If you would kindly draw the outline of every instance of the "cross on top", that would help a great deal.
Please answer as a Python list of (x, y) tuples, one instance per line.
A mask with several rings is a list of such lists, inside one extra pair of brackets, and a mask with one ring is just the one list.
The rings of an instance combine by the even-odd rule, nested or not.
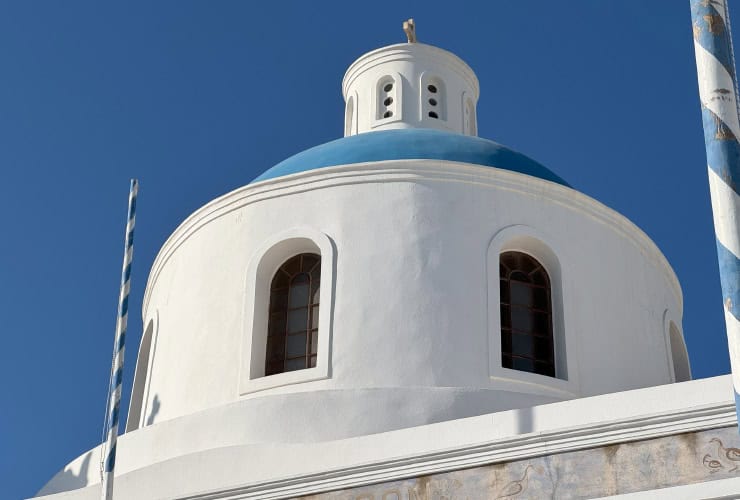
[(413, 18), (411, 18), (406, 21), (404, 21), (403, 25), (403, 29), (407, 37), (408, 43), (413, 43), (417, 42), (416, 34), (415, 30), (415, 26)]

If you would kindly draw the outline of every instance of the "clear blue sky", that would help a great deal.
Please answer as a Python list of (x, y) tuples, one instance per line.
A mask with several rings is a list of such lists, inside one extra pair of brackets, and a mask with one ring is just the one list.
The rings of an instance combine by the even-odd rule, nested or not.
[(99, 443), (112, 347), (129, 177), (141, 180), (123, 405), (126, 409), (141, 329), (140, 306), (148, 272), (159, 247), (182, 220), (205, 202), (244, 184), (289, 155), (341, 136), (343, 123), (342, 76), (348, 65), (365, 51), (404, 40), (400, 22), (414, 16), (420, 40), (454, 51), (469, 63), (480, 79), (479, 134), (532, 156), (570, 182), (572, 186), (623, 213), (645, 231), (665, 253), (682, 283), (685, 301), (684, 328), (695, 378), (729, 372), (707, 180), (688, 1), (629, 2), (625, 0), (448, 2), (204, 2), (3, 2), (0, 6), (0, 165), (2, 169), (2, 236), (0, 240), (0, 318), (3, 331), (0, 353), (0, 484), (7, 499), (32, 495), (67, 462)]

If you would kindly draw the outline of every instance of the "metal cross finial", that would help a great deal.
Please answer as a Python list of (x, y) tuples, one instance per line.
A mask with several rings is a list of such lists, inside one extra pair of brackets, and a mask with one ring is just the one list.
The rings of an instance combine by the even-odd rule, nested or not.
[(412, 17), (406, 21), (404, 21), (403, 25), (403, 29), (407, 37), (408, 43), (416, 43), (417, 41), (414, 21)]

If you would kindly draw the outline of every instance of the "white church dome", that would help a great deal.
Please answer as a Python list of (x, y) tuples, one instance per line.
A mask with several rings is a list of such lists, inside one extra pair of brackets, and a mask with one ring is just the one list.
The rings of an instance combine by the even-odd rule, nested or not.
[(681, 334), (682, 296), (676, 276), (655, 244), (625, 217), (578, 191), (540, 164), (499, 144), (476, 137), (477, 78), (467, 65), (448, 51), (410, 42), (382, 48), (360, 57), (348, 70), (342, 86), (347, 105), (345, 137), (297, 154), (263, 173), (258, 179), (209, 203), (188, 217), (166, 241), (153, 264), (143, 303), (144, 333), (138, 359), (125, 440), (116, 468), (120, 475), (152, 463), (216, 448), (248, 444), (316, 442), (363, 435), (576, 398), (670, 383), (691, 377)]
[[(675, 275), (655, 245), (624, 217), (566, 185), (565, 181), (536, 162), (495, 143), (466, 134), (464, 123), (466, 96), (475, 104), (479, 86), (471, 69), (448, 51), (410, 42), (383, 48), (360, 57), (349, 69), (343, 83), (345, 98), (355, 101), (349, 136), (302, 152), (267, 171), (250, 184), (209, 203), (186, 220), (165, 243), (154, 264), (147, 287), (143, 312), (147, 334), (141, 356), (149, 365), (138, 370), (128, 429), (206, 411), (244, 415), (241, 430), (256, 440), (320, 440), (374, 432), (567, 399), (666, 383), (675, 380), (671, 351), (681, 352), (680, 335), (670, 338), (670, 328), (680, 332), (681, 294)], [(422, 114), (427, 84), (446, 96), (444, 126)], [(389, 77), (395, 90), (393, 121), (379, 117), (376, 104), (385, 94)], [(301, 278), (303, 291), (300, 305), (291, 280)]]

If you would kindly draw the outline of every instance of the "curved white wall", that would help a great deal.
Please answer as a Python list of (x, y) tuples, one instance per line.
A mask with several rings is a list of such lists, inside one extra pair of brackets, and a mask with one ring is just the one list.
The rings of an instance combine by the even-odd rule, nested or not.
[(449, 131), (473, 136), (477, 135), (476, 108), (479, 92), (478, 80), (471, 68), (457, 56), (440, 48), (418, 43), (403, 43), (377, 49), (361, 56), (347, 70), (342, 84), (344, 99), (347, 104), (345, 112), (345, 136), (378, 130), (405, 128), (429, 128)]
[[(157, 347), (149, 370), (143, 423), (158, 422), (246, 399), (259, 398), (264, 408), (277, 406), (274, 412), (248, 412), (253, 426), (270, 426), (270, 440), (293, 440), (289, 410), (302, 399), (299, 393), (311, 391), (312, 408), (317, 408), (310, 439), (330, 439), (560, 400), (668, 383), (674, 380), (663, 313), (679, 319), (683, 313), (679, 285), (663, 256), (643, 233), (619, 214), (571, 189), (517, 173), (452, 162), (404, 160), (326, 168), (245, 186), (203, 207), (178, 228), (161, 250), (152, 270), (144, 304), (144, 322), (158, 316)], [(257, 298), (269, 287), (269, 278), (256, 270), (269, 251), (282, 239), (295, 241), (295, 253), (319, 248), (323, 259), (319, 362), (317, 368), (263, 378), (253, 364), (255, 318), (266, 305)], [(504, 249), (518, 249), (535, 255), (553, 276), (559, 361), (558, 379), (501, 368), (499, 355), (498, 282), (498, 252)], [(292, 253), (288, 242), (280, 250), (281, 258)]]

